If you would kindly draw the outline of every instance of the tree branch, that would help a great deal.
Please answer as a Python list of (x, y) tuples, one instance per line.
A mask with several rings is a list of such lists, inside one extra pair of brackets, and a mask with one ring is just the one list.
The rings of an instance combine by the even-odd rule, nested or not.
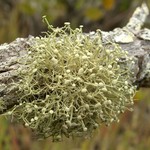
[[(139, 88), (142, 87), (150, 87), (150, 30), (148, 29), (141, 29), (142, 26), (149, 12), (147, 7), (145, 3), (141, 7), (137, 8), (130, 20), (128, 24), (125, 27), (121, 28), (117, 28), (112, 31), (108, 32), (106, 32), (102, 31), (102, 39), (105, 44), (109, 41), (110, 41), (114, 42), (120, 45), (122, 49), (128, 52), (130, 57), (133, 58), (135, 63), (131, 65), (131, 70), (134, 74), (133, 84), (137, 84)], [(16, 89), (15, 88), (12, 83), (16, 82), (17, 83), (19, 79), (18, 78), (18, 68), (26, 69), (18, 62), (18, 58), (19, 59), (28, 55), (27, 48), (31, 46), (33, 44), (34, 38), (33, 36), (29, 36), (28, 38), (18, 38), (10, 44), (6, 44), (0, 45), (0, 103), (3, 103), (2, 100), (5, 100), (5, 104), (6, 110), (13, 107), (17, 102), (17, 100), (14, 93)], [(90, 32), (89, 34), (92, 39), (95, 35), (95, 32)]]

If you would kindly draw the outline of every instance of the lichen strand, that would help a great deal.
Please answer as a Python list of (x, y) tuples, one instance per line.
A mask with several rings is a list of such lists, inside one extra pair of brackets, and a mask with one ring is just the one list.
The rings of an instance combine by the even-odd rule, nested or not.
[(130, 80), (132, 74), (126, 66), (132, 61), (120, 47), (113, 43), (102, 44), (101, 39), (101, 35), (99, 30), (96, 31), (94, 36), (88, 35), (82, 33), (82, 26), (73, 30), (69, 23), (65, 23), (64, 27), (60, 28), (55, 28), (49, 25), (49, 31), (47, 32), (45, 37), (37, 37), (35, 40), (35, 44), (29, 49), (28, 54), (29, 52), (28, 58), (25, 58), (28, 69), (25, 71), (20, 73), (21, 80), (19, 84), (19, 90), (18, 92), (20, 97), (18, 100), (19, 104), (6, 114), (15, 116), (16, 119), (24, 123), (25, 126), (29, 126), (39, 138), (51, 137), (55, 140), (60, 140), (64, 135), (67, 137), (80, 136), (84, 136), (92, 133), (93, 130), (103, 123), (107, 125), (114, 121), (118, 121), (118, 115), (127, 109), (130, 110), (133, 103), (133, 96), (136, 88), (131, 85)]

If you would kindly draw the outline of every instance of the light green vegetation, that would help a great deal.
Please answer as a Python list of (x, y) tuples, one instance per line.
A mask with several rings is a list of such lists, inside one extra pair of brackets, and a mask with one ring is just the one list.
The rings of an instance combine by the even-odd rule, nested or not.
[(28, 56), (24, 60), (27, 67), (26, 71), (19, 71), (21, 80), (17, 86), (19, 87), (18, 96), (18, 105), (14, 106), (6, 115), (11, 115), (26, 126), (31, 128), (39, 138), (45, 138), (50, 136), (54, 141), (61, 140), (63, 136), (69, 137), (90, 135), (99, 125), (104, 124), (108, 125), (113, 121), (119, 122), (118, 115), (126, 110), (131, 110), (131, 105), (133, 105), (133, 97), (135, 93), (135, 89), (130, 82), (132, 74), (127, 64), (132, 62), (127, 53), (121, 49), (118, 45), (111, 43), (104, 44), (101, 40), (101, 31), (97, 30), (94, 34), (94, 36), (83, 34), (81, 25), (79, 28), (73, 29), (70, 27), (70, 23), (65, 23), (64, 27), (60, 28), (55, 28), (48, 23), (44, 16), (44, 21), (46, 21), (48, 25), (49, 31), (47, 32), (45, 37), (37, 37), (34, 42), (34, 43), (28, 50)]

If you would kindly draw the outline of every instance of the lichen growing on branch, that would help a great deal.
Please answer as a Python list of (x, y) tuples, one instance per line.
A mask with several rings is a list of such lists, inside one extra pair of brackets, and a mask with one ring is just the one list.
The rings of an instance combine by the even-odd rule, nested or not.
[[(88, 34), (83, 34), (81, 25), (79, 28), (73, 29), (70, 27), (70, 23), (65, 23), (64, 27), (56, 28), (48, 24), (49, 30), (44, 37), (37, 37), (34, 42), (34, 43), (28, 50), (28, 57), (24, 58), (23, 61), (26, 65), (26, 71), (18, 70), (21, 79), (18, 85), (19, 89), (17, 92), (18, 96), (18, 104), (7, 113), (7, 115), (12, 115), (17, 120), (32, 129), (39, 138), (51, 137), (55, 140), (61, 140), (63, 136), (69, 137), (78, 136), (84, 136), (92, 133), (97, 127), (103, 123), (107, 125), (115, 121), (119, 122), (118, 115), (126, 110), (131, 110), (131, 106), (133, 105), (133, 97), (135, 93), (135, 88), (130, 81), (132, 74), (127, 64), (129, 64), (133, 62), (126, 52), (121, 49), (118, 45), (110, 42), (106, 44), (102, 43), (101, 38), (101, 31), (97, 30), (94, 34), (94, 38)], [(47, 20), (44, 18), (47, 23)]]

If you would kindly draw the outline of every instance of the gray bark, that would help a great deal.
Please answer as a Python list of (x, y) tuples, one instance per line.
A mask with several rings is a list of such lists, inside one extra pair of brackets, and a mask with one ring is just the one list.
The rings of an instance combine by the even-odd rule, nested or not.
[[(131, 68), (131, 70), (134, 74), (134, 77), (133, 84), (136, 84), (139, 88), (142, 87), (150, 87), (150, 30), (148, 29), (141, 29), (141, 28), (144, 23), (145, 19), (148, 14), (148, 10), (146, 5), (144, 3), (141, 7), (137, 8), (137, 9), (134, 13), (129, 22), (124, 28), (117, 28), (110, 32), (102, 32), (102, 39), (104, 43), (108, 41), (109, 40), (114, 42), (118, 44), (122, 47), (123, 50), (128, 51), (130, 57), (134, 58), (134, 63)], [(16, 40), (9, 44), (4, 44), (0, 46), (0, 102), (5, 101), (5, 111), (17, 104), (17, 99), (14, 94), (16, 89), (14, 87), (12, 83), (17, 83), (18, 79), (18, 68), (23, 68), (19, 62), (18, 59), (19, 59), (28, 55), (27, 48), (31, 46), (33, 42), (34, 37), (32, 36), (27, 37), (29, 38), (17, 38)], [(95, 35), (93, 31), (92, 33), (89, 33), (91, 37)]]

